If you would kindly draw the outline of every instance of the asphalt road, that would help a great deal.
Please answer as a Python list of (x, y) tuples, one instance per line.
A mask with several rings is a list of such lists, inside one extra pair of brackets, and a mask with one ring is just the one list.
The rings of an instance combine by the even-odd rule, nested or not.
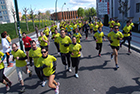
[[(79, 66), (79, 77), (78, 79), (74, 77), (74, 68), (72, 73), (67, 72), (64, 70), (64, 66), (62, 65), (60, 57), (57, 54), (57, 52), (54, 44), (52, 40), (50, 43), (49, 49), (49, 53), (57, 57), (57, 68), (56, 81), (59, 81), (61, 85), (60, 86), (60, 94), (140, 94), (140, 54), (137, 52), (132, 50), (132, 53), (129, 55), (127, 52), (127, 47), (123, 46), (119, 51), (118, 61), (119, 63), (120, 68), (117, 70), (115, 70), (115, 65), (114, 60), (110, 60), (110, 54), (112, 51), (109, 45), (109, 41), (104, 41), (103, 44), (103, 49), (101, 55), (101, 57), (98, 57), (98, 52), (95, 48), (96, 44), (91, 35), (90, 35), (89, 39), (85, 41), (85, 37), (83, 36), (81, 44), (83, 49), (82, 50), (83, 57), (81, 59)], [(25, 83), (26, 91), (22, 94), (54, 94), (54, 90), (50, 89), (47, 85), (45, 87), (41, 87), (41, 83), (37, 77), (34, 70), (34, 67), (30, 67), (31, 70), (33, 70), (33, 76), (29, 78), (27, 74), (23, 74)], [(9, 77), (13, 83), (11, 90), (6, 94), (19, 94), (20, 86), (17, 76), (16, 71), (14, 71)], [(2, 84), (0, 87), (0, 94), (6, 93), (4, 84), (3, 86)]]

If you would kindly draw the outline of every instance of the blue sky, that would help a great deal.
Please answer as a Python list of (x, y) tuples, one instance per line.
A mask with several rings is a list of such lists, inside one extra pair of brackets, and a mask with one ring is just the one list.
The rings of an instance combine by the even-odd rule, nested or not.
[[(52, 14), (54, 12), (55, 8), (55, 1), (57, 0), (16, 0), (18, 1), (18, 5), (19, 11), (23, 13), (22, 9), (25, 7), (28, 8), (33, 7), (31, 8), (35, 9), (35, 13), (39, 12), (37, 11), (45, 12), (46, 10), (50, 10)], [(61, 11), (62, 6), (65, 2), (67, 4), (63, 7), (63, 11), (70, 10), (76, 10), (80, 7), (86, 8), (93, 7), (95, 8), (96, 6), (96, 0), (58, 0), (57, 7), (58, 11)]]

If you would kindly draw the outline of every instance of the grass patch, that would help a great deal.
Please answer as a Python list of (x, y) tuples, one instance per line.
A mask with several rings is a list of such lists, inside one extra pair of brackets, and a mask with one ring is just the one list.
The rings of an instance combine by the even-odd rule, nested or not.
[[(15, 27), (14, 23), (9, 23), (5, 24), (1, 24), (0, 27), (0, 34), (5, 31), (7, 31), (7, 32), (10, 36), (11, 39), (17, 38), (18, 36), (16, 33)], [(33, 27), (33, 23), (32, 22), (28, 22), (29, 30), (29, 32), (27, 31), (26, 22), (22, 21), (24, 22), (20, 22), (20, 27), (22, 32), (26, 32), (26, 34), (36, 31), (35, 30)], [(39, 21), (35, 21), (35, 25), (37, 25), (39, 30), (40, 29), (41, 29), (45, 27), (46, 26), (44, 25), (49, 26), (54, 22), (52, 21), (50, 21), (46, 20), (46, 25), (44, 21), (43, 23), (41, 20), (41, 25), (39, 28)], [(1, 44), (1, 40), (0, 38), (0, 42)]]

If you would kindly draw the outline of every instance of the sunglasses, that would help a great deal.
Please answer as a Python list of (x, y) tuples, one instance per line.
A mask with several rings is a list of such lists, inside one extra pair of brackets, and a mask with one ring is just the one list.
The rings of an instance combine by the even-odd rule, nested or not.
[(46, 53), (48, 51), (41, 51), (41, 53)]
[(117, 29), (119, 28), (114, 28)]

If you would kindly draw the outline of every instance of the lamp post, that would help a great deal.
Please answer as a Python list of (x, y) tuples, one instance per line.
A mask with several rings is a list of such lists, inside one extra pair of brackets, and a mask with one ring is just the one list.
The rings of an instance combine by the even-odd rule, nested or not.
[(65, 2), (62, 6), (61, 10), (62, 16), (61, 20), (62, 18), (63, 20), (63, 15), (62, 11), (65, 4), (66, 6), (66, 4)]
[(23, 50), (23, 46), (22, 39), (20, 31), (20, 25), (19, 16), (18, 9), (17, 0), (13, 0), (15, 1), (15, 7), (17, 20), (17, 26), (19, 35), (19, 39), (20, 45), (21, 50)]
[(57, 20), (57, 1), (59, 0), (56, 0), (55, 5), (55, 10), (56, 22)]

